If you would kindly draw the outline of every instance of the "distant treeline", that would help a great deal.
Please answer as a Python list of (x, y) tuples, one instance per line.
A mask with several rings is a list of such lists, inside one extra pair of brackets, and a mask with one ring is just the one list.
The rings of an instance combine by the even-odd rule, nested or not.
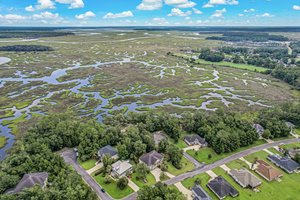
[(259, 42), (278, 41), (288, 41), (288, 38), (280, 35), (271, 35), (267, 33), (247, 32), (226, 32), (221, 35), (223, 36), (212, 36), (205, 38), (208, 40), (218, 40), (232, 42), (241, 42), (246, 41)]
[(55, 50), (51, 47), (38, 45), (14, 45), (10, 46), (4, 46), (0, 47), (0, 51), (7, 51), (24, 52), (34, 52), (47, 51), (51, 51)]
[(70, 32), (64, 32), (46, 31), (26, 31), (22, 32), (18, 31), (0, 31), (0, 38), (33, 38), (50, 37), (54, 37), (70, 35), (74, 35), (74, 33)]

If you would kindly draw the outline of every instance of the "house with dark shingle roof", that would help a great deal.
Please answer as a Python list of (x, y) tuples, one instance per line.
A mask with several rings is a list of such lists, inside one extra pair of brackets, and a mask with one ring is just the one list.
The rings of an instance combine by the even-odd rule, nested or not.
[(216, 194), (216, 196), (220, 199), (224, 199), (225, 197), (231, 195), (229, 196), (235, 197), (239, 195), (239, 192), (226, 180), (221, 176), (219, 176), (209, 182), (207, 185), (207, 186), (212, 192)]
[(36, 185), (42, 186), (41, 187), (43, 190), (46, 186), (48, 178), (48, 173), (44, 172), (41, 172), (37, 173), (25, 174), (16, 186), (16, 187), (12, 189), (7, 191), (8, 194), (11, 194), (18, 193), (24, 190), (25, 189), (30, 188)]
[(212, 200), (212, 199), (200, 185), (197, 185), (193, 187), (192, 190), (193, 195), (191, 196), (193, 196), (193, 200)]
[(253, 127), (256, 131), (259, 136), (260, 136), (264, 133), (264, 129), (263, 126), (262, 126), (259, 124), (253, 124)]
[(184, 142), (185, 140), (186, 144), (190, 146), (195, 145), (199, 145), (203, 147), (203, 146), (207, 146), (207, 143), (204, 138), (203, 138), (198, 135), (194, 134), (192, 135), (188, 135), (184, 137)]
[(243, 169), (238, 170), (234, 169), (230, 170), (229, 175), (231, 175), (234, 180), (244, 188), (248, 187), (252, 188), (256, 188), (258, 186), (262, 184), (262, 182), (254, 175), (246, 169), (243, 168)]
[(262, 160), (257, 160), (258, 166), (255, 171), (261, 176), (267, 180), (268, 181), (272, 181), (277, 179), (283, 176), (283, 175), (280, 171), (276, 169), (266, 162)]
[(282, 169), (288, 173), (290, 173), (290, 174), (295, 172), (300, 168), (300, 164), (299, 164), (287, 156), (286, 157), (282, 157), (276, 154), (272, 155), (270, 155), (268, 156), (268, 160), (269, 160), (274, 164)]
[(98, 154), (98, 158), (99, 156), (100, 160), (106, 155), (112, 156), (110, 157), (112, 158), (116, 158), (118, 157), (118, 153), (116, 149), (109, 145), (105, 146), (99, 149)]
[(151, 151), (151, 152), (145, 154), (140, 157), (139, 161), (142, 163), (146, 164), (146, 166), (148, 166), (150, 170), (152, 170), (159, 166), (162, 163), (163, 159), (163, 155), (155, 151)]

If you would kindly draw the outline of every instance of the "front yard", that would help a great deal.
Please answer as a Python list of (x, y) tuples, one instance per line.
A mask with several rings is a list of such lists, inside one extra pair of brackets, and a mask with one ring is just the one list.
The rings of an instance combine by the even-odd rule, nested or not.
[(176, 176), (177, 175), (190, 171), (194, 169), (194, 167), (193, 163), (189, 162), (185, 157), (182, 157), (181, 164), (182, 162), (182, 168), (180, 169), (175, 168), (169, 161), (167, 165), (168, 169), (167, 171)]
[(99, 185), (103, 188), (105, 189), (105, 190), (112, 198), (117, 199), (121, 199), (129, 195), (134, 192), (133, 189), (131, 189), (128, 185), (125, 189), (121, 190), (118, 188), (116, 182), (113, 180), (108, 184), (105, 183), (105, 177), (104, 177), (100, 174), (101, 175), (94, 176), (94, 178)]
[(137, 173), (133, 173), (132, 175), (131, 173), (131, 179), (138, 187), (142, 188), (144, 186), (154, 185), (156, 183), (155, 178), (151, 173), (147, 174), (146, 179), (147, 181), (145, 182), (142, 180), (137, 179), (136, 174)]
[(81, 166), (83, 169), (88, 170), (94, 167), (97, 161), (95, 159), (91, 159), (89, 160), (88, 160), (84, 162), (83, 162), (79, 160), (78, 161), (78, 162)]

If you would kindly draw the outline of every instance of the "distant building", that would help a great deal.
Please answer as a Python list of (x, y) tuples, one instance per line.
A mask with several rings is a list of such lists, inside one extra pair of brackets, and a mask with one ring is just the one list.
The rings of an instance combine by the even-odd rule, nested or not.
[(283, 176), (283, 174), (278, 170), (274, 168), (266, 162), (262, 160), (257, 160), (258, 166), (256, 170), (257, 173), (264, 178), (269, 181), (272, 181), (277, 179)]
[(259, 124), (253, 124), (253, 127), (256, 131), (259, 136), (262, 136), (263, 132), (264, 134), (265, 129), (263, 128), (264, 127)]
[(290, 149), (288, 152), (290, 157), (294, 159), (296, 155), (296, 154), (300, 154), (300, 149)]
[(151, 152), (145, 154), (140, 157), (139, 161), (142, 163), (146, 164), (146, 166), (148, 166), (150, 170), (152, 170), (159, 166), (162, 163), (163, 159), (163, 155), (155, 151), (151, 151)]
[(197, 185), (193, 187), (192, 190), (193, 196), (193, 200), (212, 200), (212, 199), (200, 185)]
[(216, 196), (220, 199), (224, 199), (225, 197), (231, 195), (229, 196), (235, 197), (239, 195), (239, 192), (228, 182), (221, 176), (219, 176), (209, 182), (207, 185), (207, 186), (212, 192), (216, 194)]
[(245, 169), (235, 170), (237, 169), (231, 169), (229, 173), (237, 183), (238, 183), (244, 188), (248, 187), (252, 188), (256, 188), (258, 186), (262, 184), (262, 182), (257, 177), (247, 170)]
[(132, 172), (132, 168), (133, 168), (132, 166), (129, 162), (129, 160), (125, 161), (120, 161), (120, 160), (118, 161), (113, 164), (112, 165), (112, 170), (111, 175), (116, 178), (121, 177), (123, 177)]
[(12, 189), (7, 191), (8, 194), (11, 194), (18, 193), (24, 190), (25, 189), (30, 188), (36, 185), (42, 186), (41, 187), (43, 190), (46, 186), (48, 178), (48, 173), (44, 172), (40, 172), (38, 173), (25, 174), (23, 177), (16, 186), (16, 187)]
[(188, 135), (184, 137), (184, 141), (185, 141), (187, 145), (191, 146), (194, 145), (207, 146), (207, 143), (204, 138), (203, 138), (198, 135), (194, 134), (195, 135)]
[(100, 159), (101, 160), (105, 155), (109, 155), (112, 158), (116, 158), (118, 157), (118, 153), (116, 149), (109, 145), (106, 146), (101, 148), (100, 148), (98, 152), (98, 156)]
[(299, 164), (287, 156), (286, 157), (282, 157), (278, 155), (274, 154), (276, 155), (269, 155), (268, 158), (271, 162), (285, 171), (290, 174), (295, 172), (300, 168), (300, 164)]
[(291, 129), (294, 129), (296, 127), (293, 123), (289, 122), (285, 122), (286, 126)]
[(167, 138), (164, 132), (162, 131), (158, 131), (153, 133), (153, 137), (155, 142), (155, 145), (157, 145), (163, 140)]

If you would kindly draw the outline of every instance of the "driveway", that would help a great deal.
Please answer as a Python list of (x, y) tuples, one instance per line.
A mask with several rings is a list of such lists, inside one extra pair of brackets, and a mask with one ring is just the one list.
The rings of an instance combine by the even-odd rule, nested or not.
[(99, 163), (95, 166), (92, 168), (88, 170), (87, 171), (88, 174), (91, 174), (96, 171), (102, 168), (103, 167), (103, 163), (101, 162)]
[(77, 163), (75, 154), (73, 150), (72, 149), (68, 149), (60, 153), (60, 156), (63, 157), (64, 161), (68, 164), (72, 166), (83, 179), (91, 188), (97, 195), (100, 198), (98, 199), (107, 200), (112, 200), (112, 199), (107, 193), (103, 193), (101, 190), (101, 188), (98, 184), (83, 168)]
[(203, 164), (200, 163), (195, 159), (187, 153), (185, 152), (183, 152), (184, 157), (194, 164), (195, 168), (198, 168), (202, 166)]

